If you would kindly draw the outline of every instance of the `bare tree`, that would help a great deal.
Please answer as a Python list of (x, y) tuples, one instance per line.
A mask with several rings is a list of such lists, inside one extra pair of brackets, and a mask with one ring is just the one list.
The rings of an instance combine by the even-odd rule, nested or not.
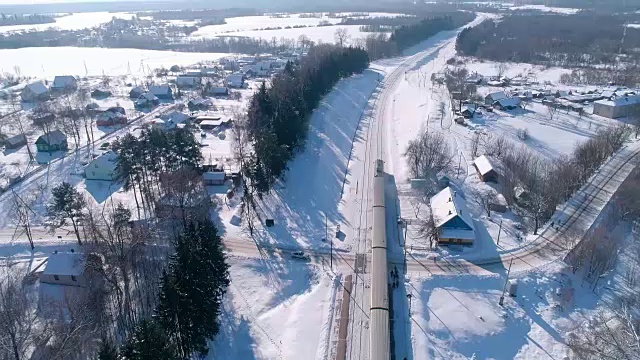
[(16, 233), (19, 228), (23, 231), (29, 242), (32, 250), (35, 248), (31, 231), (31, 223), (30, 219), (31, 215), (36, 215), (32, 208), (37, 198), (30, 194), (20, 195), (13, 191), (14, 198), (11, 210), (11, 214), (16, 226)]
[(479, 198), (483, 208), (488, 216), (490, 217), (491, 215), (491, 211), (494, 204), (496, 204), (496, 203), (498, 199), (498, 195), (496, 191), (492, 189), (488, 190), (490, 191), (486, 191), (479, 194)]
[(27, 289), (23, 287), (23, 275), (3, 265), (2, 276), (0, 276), (0, 358), (5, 359), (13, 359), (17, 360), (28, 359), (32, 346), (36, 346), (36, 340), (34, 336), (40, 323), (33, 304), (37, 302), (32, 293)]
[(476, 133), (475, 131), (470, 139), (470, 143), (471, 153), (472, 158), (476, 158), (479, 154), (479, 148), (481, 140), (482, 135), (481, 133), (476, 131)]
[(553, 122), (556, 117), (556, 114), (558, 114), (559, 110), (558, 106), (555, 104), (550, 104), (548, 105), (547, 106), (547, 117), (550, 122)]
[(418, 136), (418, 138), (410, 141), (405, 154), (412, 176), (417, 178), (432, 179), (440, 172), (451, 169), (453, 158), (453, 153), (447, 140), (441, 133), (428, 132), (424, 129)]
[(337, 44), (341, 47), (343, 47), (350, 37), (346, 28), (337, 28), (335, 32), (334, 37)]

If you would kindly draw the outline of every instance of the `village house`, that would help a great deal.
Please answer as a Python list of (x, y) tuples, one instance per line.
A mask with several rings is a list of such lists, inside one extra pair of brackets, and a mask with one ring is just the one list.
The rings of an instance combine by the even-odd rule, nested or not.
[(475, 239), (475, 228), (472, 219), (465, 202), (461, 195), (454, 191), (451, 187), (447, 187), (431, 198), (430, 202), (432, 210), (433, 217), (438, 234), (438, 244), (463, 244), (472, 245)]
[(20, 135), (16, 135), (8, 138), (3, 141), (4, 145), (6, 149), (17, 149), (27, 144), (27, 140), (25, 136), (21, 134)]
[(484, 99), (485, 105), (492, 105), (498, 100), (502, 99), (507, 98), (506, 94), (502, 91), (498, 92), (494, 92), (487, 95), (486, 95)]
[(226, 177), (224, 172), (218, 171), (208, 171), (203, 173), (202, 177), (203, 181), (204, 186), (213, 186), (224, 185)]
[(498, 109), (503, 110), (512, 110), (518, 107), (519, 107), (522, 102), (522, 100), (518, 97), (513, 97), (511, 98), (505, 98), (497, 100), (496, 102), (492, 105)]
[(150, 124), (151, 129), (154, 130), (164, 131), (167, 129), (166, 122), (163, 120), (159, 118), (151, 121)]
[(112, 93), (110, 90), (101, 88), (97, 88), (93, 90), (92, 90), (90, 95), (92, 98), (101, 99), (109, 97), (113, 94)]
[(231, 119), (226, 117), (218, 116), (197, 116), (195, 122), (199, 124), (199, 125), (202, 130), (212, 130), (224, 125), (230, 124)]
[(61, 93), (72, 92), (78, 90), (78, 81), (76, 77), (66, 75), (68, 76), (55, 76), (54, 80), (50, 88), (51, 92)]
[(140, 87), (138, 87), (136, 86), (131, 89), (129, 93), (129, 97), (132, 99), (137, 99), (145, 93), (146, 91)]
[(225, 85), (230, 88), (243, 88), (245, 83), (245, 79), (244, 75), (240, 74), (233, 74), (227, 76), (225, 81)]
[(484, 182), (491, 182), (498, 183), (499, 175), (496, 169), (488, 157), (483, 155), (473, 160), (473, 165), (480, 179)]
[(460, 113), (463, 117), (468, 118), (472, 118), (475, 113), (477, 110), (477, 105), (473, 104), (463, 104), (461, 108)]
[(179, 124), (185, 124), (190, 122), (191, 116), (181, 112), (174, 111), (169, 113), (162, 116), (161, 115), (161, 119), (164, 120), (166, 129), (170, 129), (175, 127)]
[(178, 220), (182, 221), (183, 220), (192, 218), (203, 219), (208, 217), (211, 204), (211, 200), (203, 186), (202, 188), (189, 194), (173, 195), (169, 194), (165, 195), (158, 200), (156, 204), (156, 213), (159, 218)]
[(593, 114), (613, 119), (635, 115), (640, 114), (640, 95), (633, 96), (617, 97), (612, 100), (602, 100), (594, 102)]
[(150, 92), (145, 92), (135, 101), (134, 105), (139, 108), (143, 108), (157, 106), (160, 102), (159, 98)]
[(201, 79), (197, 77), (193, 76), (188, 76), (180, 75), (176, 77), (176, 86), (180, 88), (195, 88), (199, 86), (201, 82)]
[(126, 124), (128, 120), (125, 113), (124, 109), (120, 107), (112, 107), (103, 112), (99, 114), (96, 120), (96, 126), (105, 126), (122, 125)]
[(200, 99), (194, 99), (190, 100), (187, 104), (188, 109), (191, 111), (206, 110), (210, 108), (212, 104), (210, 100), (206, 99), (198, 98)]
[(85, 168), (85, 176), (87, 180), (94, 180), (113, 181), (115, 176), (115, 171), (117, 163), (117, 154), (112, 151), (108, 151), (94, 158)]
[(170, 86), (166, 84), (162, 85), (153, 85), (149, 86), (149, 92), (155, 96), (159, 99), (164, 100), (172, 100), (173, 98), (173, 92)]
[(35, 82), (25, 86), (21, 93), (21, 97), (22, 101), (27, 102), (45, 101), (49, 99), (50, 95), (49, 91), (45, 85), (41, 82)]
[(208, 95), (213, 96), (225, 96), (229, 95), (229, 89), (226, 87), (211, 87), (207, 92)]
[(41, 316), (63, 321), (67, 321), (71, 309), (80, 310), (75, 307), (84, 303), (89, 292), (102, 286), (103, 282), (99, 270), (103, 265), (103, 259), (98, 254), (81, 254), (72, 252), (64, 253), (54, 252), (46, 261), (44, 270), (38, 274), (40, 283), (38, 289), (39, 293), (38, 302), (38, 311)]
[(35, 143), (38, 151), (47, 152), (62, 151), (66, 151), (68, 148), (67, 139), (66, 135), (59, 130), (55, 130), (41, 136), (37, 139)]

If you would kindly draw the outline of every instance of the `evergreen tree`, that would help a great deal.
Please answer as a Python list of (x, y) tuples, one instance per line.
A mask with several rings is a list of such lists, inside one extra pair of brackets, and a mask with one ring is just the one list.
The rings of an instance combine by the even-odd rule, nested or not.
[(86, 201), (81, 193), (76, 190), (72, 185), (66, 182), (64, 182), (52, 189), (52, 199), (47, 208), (47, 215), (49, 220), (53, 225), (55, 229), (65, 225), (68, 219), (72, 225), (77, 238), (78, 244), (83, 245), (80, 237), (78, 223), (83, 217), (86, 206)]
[(100, 343), (96, 360), (119, 360), (118, 349), (108, 340), (102, 340)]
[(143, 320), (137, 327), (131, 339), (127, 341), (121, 352), (123, 360), (174, 360), (179, 358), (173, 345), (163, 328), (153, 320)]
[(218, 318), (223, 297), (229, 284), (228, 269), (223, 252), (221, 240), (214, 225), (211, 221), (188, 224), (183, 234), (179, 236), (176, 242), (176, 253), (171, 259), (168, 272), (163, 276), (157, 312), (158, 320), (177, 347), (178, 354), (184, 359), (194, 354), (204, 356), (208, 351), (207, 342), (219, 332)]

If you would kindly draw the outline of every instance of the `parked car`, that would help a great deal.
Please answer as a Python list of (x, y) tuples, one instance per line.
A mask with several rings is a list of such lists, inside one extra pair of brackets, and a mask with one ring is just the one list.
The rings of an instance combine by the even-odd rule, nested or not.
[(308, 260), (311, 258), (302, 251), (297, 251), (292, 253), (292, 258), (295, 259), (304, 260)]

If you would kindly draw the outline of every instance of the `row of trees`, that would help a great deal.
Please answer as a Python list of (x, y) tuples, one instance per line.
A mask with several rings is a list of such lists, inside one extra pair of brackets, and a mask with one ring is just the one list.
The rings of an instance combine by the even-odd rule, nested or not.
[(142, 207), (146, 214), (153, 214), (155, 200), (166, 192), (161, 189), (162, 182), (161, 176), (183, 169), (196, 169), (200, 166), (202, 159), (199, 143), (190, 130), (177, 128), (167, 132), (151, 129), (143, 130), (137, 138), (131, 134), (127, 134), (113, 143), (112, 147), (118, 154), (118, 160), (115, 171), (115, 179), (122, 183), (125, 190), (132, 190), (138, 211)]
[(637, 59), (637, 49), (640, 45), (640, 30), (628, 27), (624, 28), (628, 15), (605, 15), (590, 13), (580, 13), (573, 15), (515, 15), (503, 17), (498, 21), (488, 20), (475, 27), (463, 30), (458, 36), (456, 46), (457, 50), (464, 55), (496, 61), (508, 61), (572, 67), (600, 64), (611, 64), (620, 61), (628, 62), (632, 59)]
[(221, 239), (217, 234), (217, 230), (211, 221), (206, 221), (188, 224), (183, 233), (178, 236), (175, 242), (175, 254), (171, 256), (167, 270), (162, 274), (158, 304), (153, 319), (145, 318), (141, 320), (127, 339), (121, 349), (117, 349), (112, 340), (103, 340), (98, 356), (99, 360), (123, 360), (189, 359), (193, 356), (205, 357), (208, 352), (208, 343), (219, 331), (218, 317), (220, 313), (223, 297), (229, 284), (228, 266), (225, 261)]
[(264, 83), (250, 101), (247, 114), (246, 125), (248, 140), (253, 145), (254, 155), (244, 160), (243, 169), (249, 179), (252, 187), (259, 194), (267, 192), (276, 179), (286, 172), (288, 162), (297, 150), (302, 146), (307, 133), (308, 117), (324, 95), (342, 78), (361, 72), (369, 65), (369, 59), (365, 51), (358, 48), (327, 45), (319, 45), (311, 48), (307, 56), (298, 64), (288, 64), (283, 72), (274, 77), (268, 89)]
[(622, 125), (601, 130), (592, 138), (577, 145), (571, 155), (551, 160), (545, 158), (522, 146), (517, 146), (505, 138), (499, 135), (482, 136), (481, 134), (475, 134), (470, 141), (474, 157), (480, 153), (497, 158), (503, 165), (503, 173), (501, 179), (503, 196), (511, 204), (518, 205), (520, 209), (524, 211), (524, 215), (532, 221), (534, 235), (538, 230), (540, 225), (549, 219), (554, 213), (556, 206), (568, 200), (610, 156), (620, 149), (630, 133), (630, 127)]

